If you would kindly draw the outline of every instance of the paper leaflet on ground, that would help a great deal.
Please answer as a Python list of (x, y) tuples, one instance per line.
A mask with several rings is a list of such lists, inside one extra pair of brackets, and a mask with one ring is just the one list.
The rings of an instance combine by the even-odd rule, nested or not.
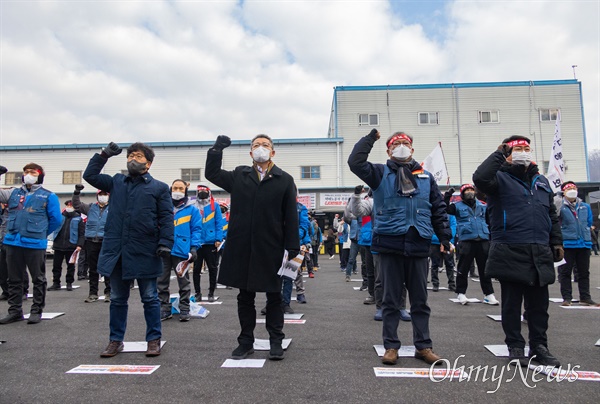
[[(448, 290), (448, 288), (446, 287), (440, 287), (437, 289), (442, 290)], [(428, 290), (433, 290), (433, 289), (432, 285), (431, 287), (427, 287)]]
[[(549, 298), (550, 303), (551, 302), (558, 303), (562, 303), (564, 300), (561, 298)], [(577, 299), (574, 299), (570, 300), (574, 303), (576, 303), (580, 301)]]
[(550, 375), (554, 377), (559, 377), (562, 379), (576, 381), (574, 380), (583, 381), (595, 381), (600, 382), (600, 373), (592, 371), (583, 371), (577, 370), (558, 368), (551, 366), (546, 366), (531, 364), (529, 364), (529, 369), (534, 370), (540, 371), (543, 375)]
[(361, 287), (353, 287), (354, 290), (360, 291)]
[(240, 360), (228, 359), (220, 366), (223, 368), (262, 368), (266, 360), (264, 359), (244, 359)]
[[(481, 301), (479, 299), (475, 298), (469, 298), (467, 299), (468, 303), (480, 303)], [(459, 303), (459, 300), (456, 298), (450, 298), (449, 300), (455, 303)]]
[(585, 306), (581, 305), (563, 306), (561, 305), (560, 307), (564, 309), (577, 309), (596, 310), (600, 310), (600, 306)]
[(363, 279), (351, 279), (352, 282), (363, 282)]
[(151, 374), (158, 369), (160, 365), (147, 366), (133, 365), (81, 365), (66, 372), (66, 373), (77, 374), (131, 374), (146, 375)]
[(190, 261), (192, 254), (188, 252), (188, 259), (180, 262), (176, 267), (175, 271), (177, 275), (177, 276), (181, 278), (185, 276), (189, 269)]
[(282, 264), (277, 274), (280, 276), (284, 276), (293, 280), (295, 280), (297, 276), (297, 272), (301, 265), (305, 257), (300, 253), (294, 258), (288, 261), (288, 251), (284, 249), (283, 261), (282, 259)]
[(301, 313), (296, 313), (290, 314), (284, 313), (284, 319), (291, 319), (298, 320), (300, 319), (305, 315)]
[[(253, 346), (254, 350), (265, 351), (269, 351), (270, 349), (270, 341), (267, 339), (255, 339), (254, 344)], [(286, 338), (288, 339), (283, 339), (282, 343), (282, 347), (285, 351), (289, 346), (292, 340), (291, 338)]]
[[(306, 320), (302, 319), (284, 319), (284, 324), (305, 324), (306, 322)], [(261, 318), (256, 320), (256, 324), (266, 324), (266, 320), (265, 318)]]
[[(415, 347), (413, 346), (402, 346), (398, 351), (398, 356), (401, 357), (414, 357), (415, 351)], [(385, 349), (383, 345), (373, 345), (374, 348), (378, 356), (382, 357), (385, 353)]]
[(595, 344), (595, 346), (600, 346), (600, 339), (598, 339), (598, 340)]
[[(505, 345), (485, 345), (485, 348), (493, 354), (494, 356), (499, 357), (507, 357), (509, 356), (508, 347)], [(528, 356), (529, 352), (529, 347), (526, 346), (524, 350), (526, 356)]]
[(401, 368), (379, 367), (374, 367), (374, 372), (376, 377), (388, 377), (411, 378), (431, 378), (435, 380), (464, 380), (469, 376), (461, 369), (454, 369), (456, 370), (444, 369), (418, 368)]
[[(147, 342), (145, 341), (123, 341), (124, 347), (122, 352), (127, 353), (141, 353), (146, 352), (147, 348)], [(161, 349), (163, 348), (166, 342), (167, 341), (161, 340)]]
[(190, 316), (196, 318), (206, 318), (210, 312), (209, 310), (208, 310), (201, 304), (193, 302), (190, 302)]
[[(81, 287), (80, 285), (72, 285), (72, 289), (77, 289)], [(62, 291), (63, 290), (65, 290), (68, 288), (66, 287), (68, 286), (65, 285), (61, 286)]]
[[(63, 315), (66, 314), (63, 312), (43, 312), (41, 318), (43, 320), (50, 320)], [(27, 319), (30, 317), (30, 314), (26, 314), (25, 313), (24, 318)]]
[[(500, 322), (502, 320), (502, 316), (500, 315), (487, 315), (487, 317), (495, 321)], [(521, 317), (521, 321), (523, 322), (526, 322), (522, 315)]]
[(80, 250), (75, 250), (72, 254), (69, 259), (69, 264), (76, 264), (78, 261)]

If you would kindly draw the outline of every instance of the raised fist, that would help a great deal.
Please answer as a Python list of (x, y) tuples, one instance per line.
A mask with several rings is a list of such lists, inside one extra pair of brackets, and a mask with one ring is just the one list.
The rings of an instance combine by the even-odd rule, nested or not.
[(212, 148), (213, 150), (217, 151), (221, 151), (231, 145), (231, 140), (228, 136), (224, 135), (219, 135), (216, 140)]
[(359, 185), (355, 187), (354, 192), (356, 195), (360, 195), (363, 191), (364, 190), (364, 186), (363, 185)]
[(121, 147), (119, 147), (116, 143), (112, 142), (110, 142), (103, 150), (101, 154), (106, 158), (109, 158), (113, 156), (119, 155), (122, 151)]
[(512, 152), (512, 147), (505, 143), (499, 145), (497, 150), (501, 152), (502, 153), (504, 157), (509, 157)]
[(367, 136), (371, 137), (372, 139), (376, 141), (380, 139), (380, 134), (378, 130), (373, 128)]
[(8, 172), (8, 169), (6, 167), (2, 166), (0, 166), (0, 175), (2, 175)]

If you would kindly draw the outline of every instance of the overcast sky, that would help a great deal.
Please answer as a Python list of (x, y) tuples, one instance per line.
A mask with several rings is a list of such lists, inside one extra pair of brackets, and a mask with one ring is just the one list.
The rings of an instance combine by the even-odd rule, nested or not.
[(600, 6), (598, 0), (534, 1), (370, 1), (183, 1), (83, 0), (55, 1), (1, 0), (1, 74), (0, 145), (211, 140), (221, 133), (236, 139), (249, 139), (256, 133), (266, 133), (276, 138), (326, 137), (334, 86), (355, 85), (414, 84), (573, 79), (573, 68), (582, 87), (589, 150), (600, 148), (599, 115), (600, 104), (599, 27)]

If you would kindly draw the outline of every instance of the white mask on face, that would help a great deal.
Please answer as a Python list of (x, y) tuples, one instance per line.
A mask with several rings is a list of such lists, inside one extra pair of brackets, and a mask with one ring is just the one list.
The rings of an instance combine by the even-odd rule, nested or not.
[(252, 156), (254, 161), (260, 163), (267, 162), (270, 158), (270, 150), (262, 146), (260, 146), (252, 151)]
[(172, 192), (172, 199), (175, 200), (180, 200), (184, 198), (185, 196), (185, 194), (181, 192)]
[(104, 204), (108, 203), (109, 198), (108, 195), (99, 195), (98, 198), (98, 202), (102, 204)]
[(516, 165), (522, 165), (529, 166), (530, 163), (532, 159), (532, 155), (531, 152), (513, 152), (512, 155), (512, 163)]
[(74, 212), (74, 208), (72, 207), (67, 207), (66, 206), (65, 211), (70, 213)]
[(400, 160), (405, 160), (410, 157), (412, 150), (411, 148), (403, 145), (400, 145), (393, 149), (392, 153), (392, 157), (396, 158)]
[(565, 195), (567, 198), (574, 199), (577, 197), (578, 193), (578, 191), (573, 189), (565, 192)]
[(36, 183), (38, 178), (38, 177), (35, 176), (30, 174), (28, 174), (24, 176), (23, 180), (26, 185), (31, 185)]

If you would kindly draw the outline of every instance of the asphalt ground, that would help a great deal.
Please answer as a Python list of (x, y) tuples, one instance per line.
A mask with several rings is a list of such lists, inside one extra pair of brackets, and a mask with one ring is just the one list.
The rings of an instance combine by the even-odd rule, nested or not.
[[(46, 312), (66, 312), (64, 316), (32, 325), (21, 322), (0, 326), (0, 339), (7, 342), (0, 345), (0, 403), (155, 403), (162, 402), (185, 403), (294, 403), (298, 402), (341, 403), (445, 403), (522, 402), (598, 403), (600, 383), (588, 381), (533, 381), (530, 371), (525, 381), (504, 369), (509, 359), (495, 357), (483, 347), (488, 344), (502, 345), (504, 338), (500, 323), (487, 318), (486, 314), (500, 314), (499, 307), (480, 304), (458, 305), (447, 300), (456, 295), (448, 291), (430, 292), (429, 301), (432, 311), (430, 326), (435, 351), (452, 363), (458, 358), (458, 366), (488, 366), (488, 380), (450, 381), (433, 382), (428, 378), (387, 378), (375, 376), (374, 368), (383, 367), (372, 345), (381, 343), (381, 323), (373, 321), (374, 306), (362, 304), (367, 293), (353, 290), (360, 282), (345, 282), (337, 257), (330, 261), (321, 255), (320, 268), (314, 279), (305, 278), (307, 304), (291, 303), (296, 313), (304, 313), (305, 325), (287, 324), (283, 330), (292, 341), (283, 361), (267, 361), (261, 369), (220, 368), (235, 347), (239, 329), (236, 307), (236, 290), (217, 289), (220, 305), (208, 305), (209, 317), (182, 323), (175, 317), (163, 323), (163, 340), (167, 341), (159, 358), (146, 358), (143, 353), (122, 353), (113, 358), (103, 359), (98, 356), (108, 343), (108, 303), (83, 303), (89, 288), (85, 281), (75, 282), (83, 287), (70, 291), (47, 292)], [(600, 372), (600, 347), (593, 345), (600, 337), (600, 310), (565, 310), (557, 303), (550, 303), (549, 349), (565, 365), (579, 365), (579, 369)], [(83, 364), (138, 365), (161, 365), (152, 375), (118, 375), (66, 374), (69, 370)], [(126, 341), (144, 341), (145, 325), (139, 295), (135, 289), (131, 296)], [(600, 302), (600, 257), (593, 256), (591, 264), (591, 286), (593, 299)], [(401, 322), (398, 333), (404, 345), (412, 345), (412, 329), (409, 323)], [(424, 362), (411, 358), (401, 358), (395, 368), (430, 368)], [(483, 299), (478, 282), (470, 281), (467, 296)], [(256, 338), (269, 338), (263, 324), (258, 324), (255, 333)], [(249, 358), (266, 359), (268, 351), (257, 351)], [(550, 297), (561, 297), (556, 283), (550, 287)], [(208, 278), (206, 274), (201, 278), (205, 296)], [(6, 313), (7, 302), (0, 302), (0, 313)], [(29, 311), (31, 299), (24, 304), (25, 313)], [(257, 308), (263, 307), (263, 296), (258, 299)], [(177, 290), (174, 279), (171, 284), (171, 293)], [(496, 296), (500, 296), (499, 284), (495, 282)], [(524, 324), (523, 333), (527, 340), (527, 328)], [(440, 274), (440, 280), (445, 281), (445, 274)]]

